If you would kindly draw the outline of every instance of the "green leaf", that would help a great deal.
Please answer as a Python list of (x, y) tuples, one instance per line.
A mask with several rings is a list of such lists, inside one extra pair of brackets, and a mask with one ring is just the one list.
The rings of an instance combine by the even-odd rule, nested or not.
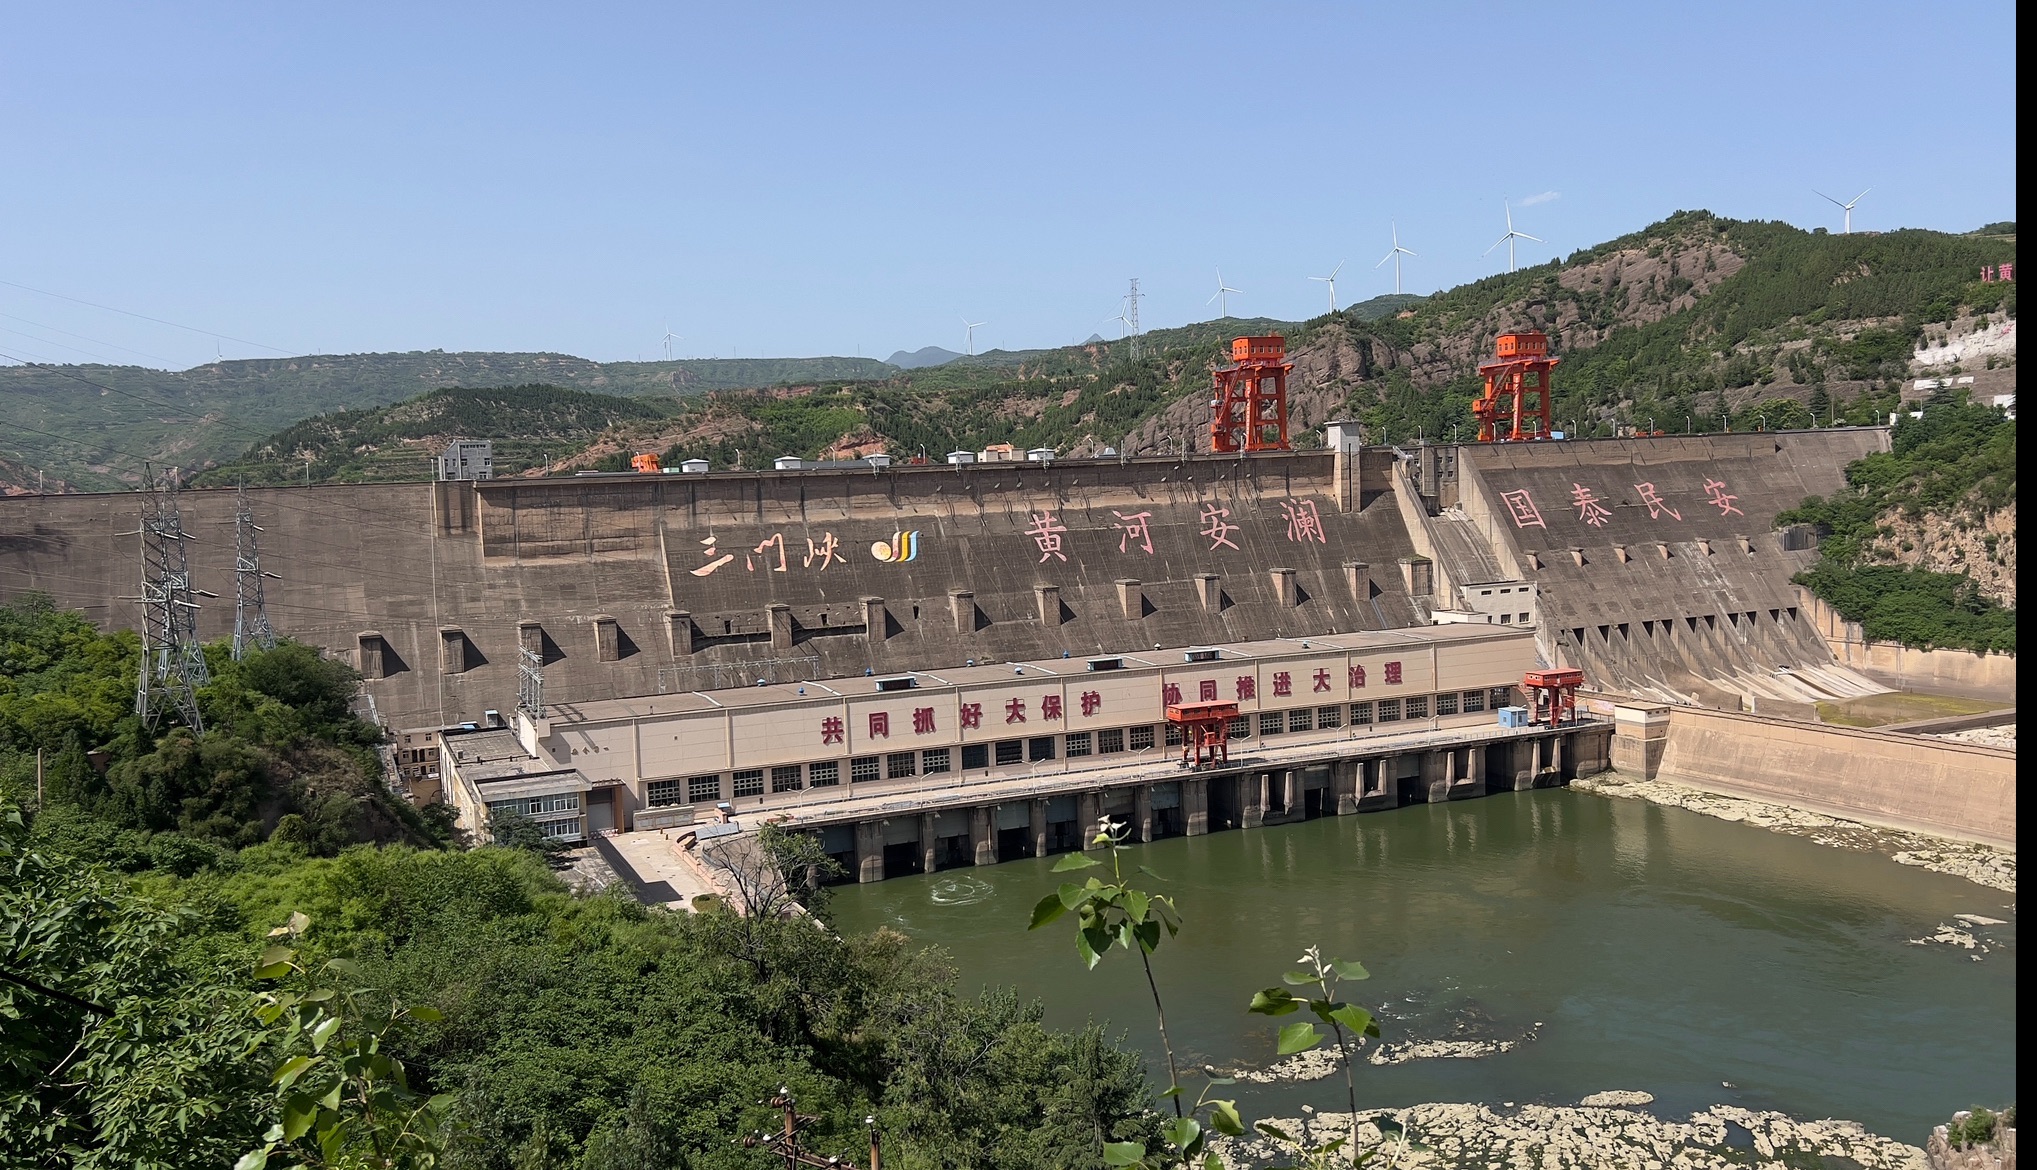
[(1262, 1121), (1255, 1123), (1254, 1128), (1267, 1136), (1290, 1143), (1294, 1143), (1295, 1139), (1285, 1131), (1272, 1123)]
[(1092, 890), (1070, 883), (1064, 883), (1057, 891), (1057, 897), (1067, 909), (1073, 910), (1080, 906), (1091, 897)]
[(1200, 1170), (1227, 1170), (1221, 1156), (1212, 1149), (1205, 1154)]
[(311, 1003), (325, 1002), (333, 998), (336, 992), (329, 988), (321, 988), (312, 991), (302, 996), (302, 1002)]
[(1283, 988), (1268, 988), (1254, 994), (1248, 1012), (1275, 1016), (1287, 1014), (1298, 1010), (1299, 1003), (1292, 994)]
[(1146, 1150), (1142, 1143), (1127, 1141), (1105, 1143), (1103, 1149), (1103, 1161), (1108, 1166), (1131, 1166), (1139, 1164), (1145, 1157)]
[(408, 1015), (419, 1022), (428, 1023), (434, 1023), (441, 1022), (444, 1018), (443, 1013), (433, 1007), (426, 1005), (416, 1005), (407, 1009)]
[(1233, 1101), (1227, 1100), (1216, 1100), (1211, 1102), (1211, 1127), (1218, 1132), (1227, 1136), (1242, 1136), (1245, 1132), (1244, 1125)]
[(1028, 929), (1036, 929), (1057, 919), (1069, 909), (1058, 892), (1046, 896), (1034, 907)]
[(335, 958), (327, 961), (325, 965), (327, 969), (355, 980), (359, 980), (363, 976), (360, 967), (350, 960), (342, 958)]
[(259, 980), (271, 980), (281, 978), (291, 973), (292, 969), (288, 962), (280, 962), (256, 967), (254, 977)]
[(291, 1094), (284, 1104), (282, 1120), (282, 1136), (284, 1141), (296, 1141), (312, 1128), (320, 1111), (317, 1102), (301, 1094)]
[(1090, 927), (1078, 932), (1077, 939), (1078, 951), (1088, 968), (1093, 969), (1100, 960), (1102, 952), (1108, 949), (1110, 942), (1109, 934), (1100, 927)]
[(1284, 983), (1290, 986), (1307, 986), (1318, 982), (1317, 976), (1305, 970), (1295, 970), (1287, 973), (1282, 976)]
[(1377, 1026), (1370, 1012), (1359, 1006), (1347, 1004), (1338, 1004), (1329, 1012), (1330, 1018), (1357, 1035), (1378, 1034)]
[(1129, 888), (1124, 894), (1124, 907), (1129, 918), (1135, 922), (1143, 922), (1148, 916), (1149, 897), (1145, 892)]
[(1077, 852), (1063, 856), (1052, 868), (1051, 872), (1066, 872), (1089, 868), (1102, 864), (1084, 853)]
[(1340, 978), (1358, 980), (1369, 979), (1369, 973), (1358, 961), (1333, 960), (1330, 966)]
[(311, 1042), (314, 1050), (322, 1052), (325, 1045), (336, 1031), (342, 1026), (343, 1020), (339, 1017), (328, 1017), (320, 1022), (313, 1030), (311, 1034)]
[(316, 1064), (320, 1058), (297, 1055), (291, 1057), (281, 1064), (272, 1077), (272, 1084), (286, 1089), (300, 1077), (304, 1071)]
[(246, 1153), (235, 1163), (234, 1170), (264, 1170), (267, 1164), (269, 1150), (266, 1146)]
[(1324, 1039), (1313, 1022), (1303, 1021), (1281, 1027), (1277, 1051), (1280, 1056), (1291, 1055), (1312, 1048)]
[(1202, 1126), (1193, 1117), (1180, 1117), (1169, 1122), (1162, 1127), (1162, 1135), (1177, 1149), (1186, 1154), (1192, 1154), (1196, 1143), (1202, 1138)]
[(1150, 954), (1157, 949), (1161, 927), (1159, 923), (1150, 920), (1138, 923), (1133, 927), (1133, 932), (1145, 952)]

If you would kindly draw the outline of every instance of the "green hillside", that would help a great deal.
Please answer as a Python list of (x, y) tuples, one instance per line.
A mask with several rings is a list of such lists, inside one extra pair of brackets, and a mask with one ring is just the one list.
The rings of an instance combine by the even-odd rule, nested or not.
[(728, 388), (882, 376), (892, 368), (870, 358), (700, 359), (665, 362), (601, 363), (557, 353), (428, 353), (313, 356), (215, 363), (175, 372), (105, 365), (0, 367), (0, 472), (10, 483), (33, 487), (35, 469), (85, 490), (103, 490), (139, 481), (143, 458), (194, 469), (237, 455), (276, 430), (314, 416), (399, 402), (440, 387), (545, 384), (626, 396), (674, 396)]
[[(910, 372), (864, 358), (605, 364), (555, 355), (419, 354), (221, 364), (175, 375), (100, 367), (61, 367), (112, 388), (100, 392), (44, 367), (0, 370), (0, 420), (65, 436), (61, 442), (19, 429), (0, 436), (0, 467), (19, 480), (38, 467), (87, 488), (130, 478), (141, 454), (194, 467), (234, 460), (209, 478), (273, 476), (301, 450), (312, 450), (312, 478), (412, 478), (426, 471), (414, 445), (458, 433), (497, 438), (512, 467), (529, 465), (556, 447), (586, 449), (573, 466), (620, 466), (631, 449), (709, 457), (718, 466), (763, 466), (777, 454), (818, 455), (846, 440), (879, 441), (906, 457), (1006, 442), (1076, 453), (1204, 445), (1202, 395), (1229, 339), (1243, 333), (1282, 332), (1298, 365), (1293, 394), (1302, 444), (1317, 440), (1327, 418), (1359, 416), (1378, 442), (1464, 435), (1479, 364), (1505, 329), (1543, 327), (1561, 358), (1553, 406), (1563, 429), (1598, 436), (1633, 427), (1697, 431), (1874, 421), (1896, 408), (1914, 347), (2016, 316), (2015, 284), (1979, 280), (1981, 267), (2015, 260), (2013, 222), (1962, 235), (1917, 230), (1839, 235), (1690, 211), (1548, 264), (1483, 279), (1428, 297), (1382, 297), (1304, 322), (1231, 318), (1147, 332), (1135, 361), (1124, 338), (1045, 350), (996, 351)], [(607, 406), (584, 419), (454, 414), (358, 414), (442, 386), (536, 386), (675, 400), (636, 416)]]
[(228, 464), (201, 473), (192, 481), (199, 486), (296, 482), (352, 482), (430, 478), (433, 459), (451, 438), (493, 439), (497, 474), (512, 475), (588, 446), (597, 436), (621, 425), (668, 418), (679, 409), (676, 398), (630, 398), (536, 385), (491, 389), (446, 388), (397, 404), (318, 416), (279, 431)]

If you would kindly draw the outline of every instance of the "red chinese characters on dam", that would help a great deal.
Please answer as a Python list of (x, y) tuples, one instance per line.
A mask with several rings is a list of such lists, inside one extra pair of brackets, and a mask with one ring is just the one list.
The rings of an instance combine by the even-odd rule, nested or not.
[[(706, 578), (742, 559), (745, 572), (787, 573), (796, 570), (818, 573), (846, 561), (843, 543), (834, 531), (823, 532), (818, 538), (775, 531), (753, 544), (738, 541), (736, 552), (722, 548), (718, 534), (701, 539), (701, 564), (687, 571), (693, 577)], [(1020, 535), (1032, 541), (1040, 563), (1071, 561), (1066, 539), (1071, 531), (1055, 511), (1028, 512), (1028, 523)], [(1157, 553), (1152, 511), (1125, 512), (1113, 509), (1107, 531), (1116, 534), (1118, 554), (1153, 556)], [(1312, 500), (1280, 502), (1286, 538), (1291, 543), (1328, 544), (1326, 527), (1318, 504)], [(1204, 553), (1227, 549), (1242, 551), (1234, 537), (1245, 525), (1231, 521), (1232, 509), (1214, 504), (1203, 504), (1196, 533), (1208, 543)], [(870, 545), (871, 557), (884, 563), (906, 563), (917, 559), (921, 543), (920, 530), (900, 530)]]
[[(1613, 518), (1612, 506), (1645, 508), (1649, 519), (1658, 522), (1684, 522), (1683, 501), (1691, 496), (1678, 497), (1666, 492), (1653, 482), (1641, 482), (1630, 485), (1637, 499), (1610, 505), (1606, 494), (1588, 485), (1572, 481), (1568, 505), (1576, 511), (1576, 519), (1587, 527), (1602, 528)], [(1500, 498), (1516, 528), (1548, 528), (1547, 523), (1530, 490), (1521, 488), (1500, 492)], [(1704, 482), (1705, 504), (1716, 508), (1720, 517), (1746, 514), (1734, 504), (1740, 497), (1729, 492), (1726, 481), (1708, 478)]]

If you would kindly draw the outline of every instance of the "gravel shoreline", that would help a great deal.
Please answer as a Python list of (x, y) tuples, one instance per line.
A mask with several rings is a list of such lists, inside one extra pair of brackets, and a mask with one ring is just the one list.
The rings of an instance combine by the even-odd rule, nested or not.
[[(1405, 1127), (1411, 1146), (1387, 1139), (1369, 1119), (1359, 1125), (1360, 1148), (1380, 1151), (1374, 1166), (1399, 1170), (1468, 1166), (1497, 1170), (1722, 1170), (1729, 1167), (1818, 1165), (1821, 1159), (1841, 1159), (1864, 1170), (1927, 1170), (1923, 1149), (1871, 1133), (1856, 1122), (1836, 1120), (1799, 1121), (1782, 1114), (1718, 1104), (1681, 1120), (1657, 1118), (1638, 1107), (1652, 1099), (1644, 1092), (1615, 1090), (1591, 1095), (1586, 1101), (1621, 1101), (1637, 1107), (1435, 1104), (1362, 1113), (1363, 1118), (1391, 1117)], [(1319, 1142), (1349, 1133), (1350, 1114), (1308, 1112), (1301, 1118), (1266, 1119), (1292, 1135)], [(1268, 1138), (1220, 1139), (1216, 1144), (1229, 1166), (1266, 1166), (1285, 1152)]]
[(1898, 862), (1961, 878), (1986, 887), (2014, 894), (2016, 889), (2016, 854), (1985, 846), (1952, 841), (1899, 830), (1879, 828), (1818, 813), (1742, 798), (1712, 794), (1662, 780), (1644, 780), (1614, 772), (1571, 781), (1570, 788), (1599, 795), (1635, 799), (1681, 808), (1723, 820), (1736, 821), (1802, 837), (1833, 847), (1869, 850), (1882, 853)]

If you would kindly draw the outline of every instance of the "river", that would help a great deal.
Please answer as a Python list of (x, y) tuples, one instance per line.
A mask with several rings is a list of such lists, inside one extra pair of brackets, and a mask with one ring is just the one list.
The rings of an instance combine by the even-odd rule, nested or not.
[[(1150, 867), (1178, 902), (1186, 925), (1154, 958), (1183, 1066), (1271, 1066), (1276, 1022), (1243, 1011), (1254, 989), (1276, 984), (1307, 944), (1366, 964), (1373, 977), (1346, 995), (1382, 1015), (1386, 1042), (1453, 1040), (1515, 1043), (1490, 1055), (1359, 1067), (1360, 1107), (1391, 1107), (1438, 1101), (1563, 1104), (1604, 1089), (1646, 1090), (1664, 1117), (1718, 1104), (1860, 1121), (1873, 1131), (1917, 1144), (1956, 1108), (2015, 1100), (2016, 966), (2014, 896), (1851, 850), (1675, 809), (1557, 789), (1166, 841), (1126, 850), (1126, 863)], [(1154, 1081), (1165, 1082), (1150, 998), (1135, 956), (1114, 949), (1095, 971), (1083, 971), (1068, 918), (1029, 934), (1030, 907), (1061, 880), (1048, 857), (838, 889), (832, 906), (843, 930), (891, 926), (950, 951), (966, 991), (997, 983), (1044, 1001), (1053, 1026), (1103, 1020), (1149, 1054)], [(1344, 1106), (1340, 1079), (1236, 1087), (1248, 1117)], [(1972, 927), (1979, 947), (1912, 943), (1959, 924), (1957, 914), (2005, 921)]]

